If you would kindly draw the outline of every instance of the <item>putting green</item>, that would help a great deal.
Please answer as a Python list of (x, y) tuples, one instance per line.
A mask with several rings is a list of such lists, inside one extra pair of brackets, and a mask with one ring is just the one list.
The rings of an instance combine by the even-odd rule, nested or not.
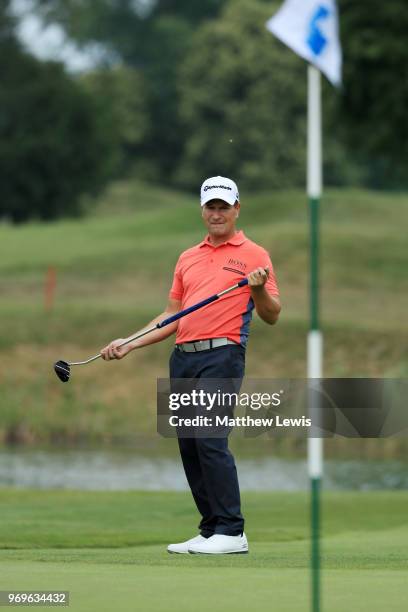
[[(70, 609), (76, 612), (91, 612), (147, 610), (153, 612), (268, 611), (281, 612), (308, 611), (310, 607), (309, 584), (308, 496), (302, 493), (244, 493), (251, 554), (230, 556), (168, 555), (165, 543), (188, 535), (196, 520), (189, 496), (183, 493), (32, 491), (1, 490), (0, 495), (0, 511), (3, 518), (0, 524), (0, 589), (5, 590), (70, 590)], [(408, 599), (408, 526), (406, 520), (408, 492), (333, 493), (325, 492), (323, 500), (323, 536), (322, 609), (332, 612), (356, 611), (373, 612), (405, 612)]]
[[(172, 567), (148, 565), (86, 563), (73, 560), (69, 563), (12, 561), (0, 564), (2, 589), (70, 590), (70, 609), (80, 612), (96, 611), (101, 612), (137, 610), (189, 612), (193, 609), (202, 612), (213, 610), (241, 612), (248, 610), (284, 612), (307, 611), (309, 602), (309, 574), (307, 569), (268, 568), (232, 567), (209, 566), (208, 562), (201, 568), (200, 559), (190, 559), (191, 567)], [(408, 595), (407, 572), (400, 570), (344, 570), (326, 570), (323, 575), (323, 595), (324, 609), (336, 612), (367, 610), (371, 612), (405, 612)], [(135, 558), (139, 551), (134, 550)]]

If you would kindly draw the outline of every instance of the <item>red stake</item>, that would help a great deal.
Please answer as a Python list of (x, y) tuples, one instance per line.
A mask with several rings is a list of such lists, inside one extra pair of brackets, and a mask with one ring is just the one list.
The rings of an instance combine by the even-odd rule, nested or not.
[(52, 310), (54, 303), (55, 291), (57, 278), (56, 280), (56, 270), (54, 266), (49, 266), (46, 275), (44, 290), (44, 301), (45, 309), (48, 313)]

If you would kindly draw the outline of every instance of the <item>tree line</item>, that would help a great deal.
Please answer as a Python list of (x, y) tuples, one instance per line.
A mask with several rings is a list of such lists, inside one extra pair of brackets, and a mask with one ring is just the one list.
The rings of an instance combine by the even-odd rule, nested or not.
[[(306, 64), (265, 29), (265, 21), (278, 9), (281, 3), (262, 0), (158, 0), (151, 2), (96, 0), (36, 0), (37, 8), (46, 22), (62, 24), (70, 38), (82, 46), (95, 41), (105, 50), (100, 65), (82, 75), (69, 75), (60, 63), (38, 61), (24, 50), (16, 37), (16, 24), (10, 13), (10, 0), (5, 0), (0, 9), (0, 181), (1, 187), (0, 216), (19, 223), (34, 217), (45, 220), (81, 213), (84, 194), (94, 195), (115, 177), (133, 176), (186, 189), (196, 189), (203, 177), (213, 174), (230, 174), (244, 187), (259, 189), (304, 186), (305, 177)], [(331, 185), (359, 185), (374, 188), (406, 188), (407, 124), (404, 119), (408, 86), (407, 72), (408, 46), (404, 43), (408, 20), (404, 0), (372, 1), (339, 0), (341, 35), (344, 57), (344, 85), (338, 92), (324, 82), (324, 113), (325, 183)]]

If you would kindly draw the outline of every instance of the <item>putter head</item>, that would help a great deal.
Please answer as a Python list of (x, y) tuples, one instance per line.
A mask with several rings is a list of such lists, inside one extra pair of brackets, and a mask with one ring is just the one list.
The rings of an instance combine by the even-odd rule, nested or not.
[(55, 372), (58, 377), (62, 382), (66, 382), (69, 380), (70, 376), (70, 367), (68, 363), (62, 360), (58, 360), (54, 365), (54, 368)]

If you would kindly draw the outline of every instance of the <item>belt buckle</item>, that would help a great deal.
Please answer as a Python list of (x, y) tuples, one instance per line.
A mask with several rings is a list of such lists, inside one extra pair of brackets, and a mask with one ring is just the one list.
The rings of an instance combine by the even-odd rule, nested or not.
[[(194, 347), (196, 352), (200, 352), (198, 351), (203, 350), (202, 348), (203, 344), (205, 341), (203, 340), (200, 340), (195, 342), (194, 343)], [(197, 347), (196, 345), (198, 345), (198, 349)]]

